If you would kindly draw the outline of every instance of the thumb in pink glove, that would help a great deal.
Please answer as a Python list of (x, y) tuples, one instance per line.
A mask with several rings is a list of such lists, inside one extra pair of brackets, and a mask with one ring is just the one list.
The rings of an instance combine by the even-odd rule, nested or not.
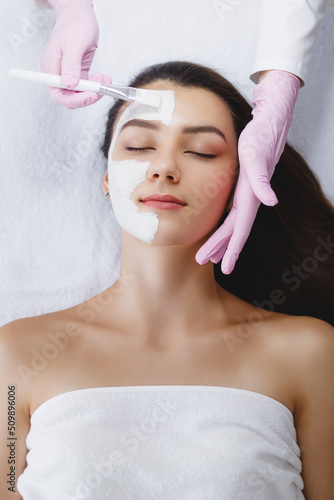
[[(95, 14), (93, 10), (92, 0), (48, 0), (56, 12), (57, 20), (41, 62), (41, 67), (44, 72), (61, 75), (62, 83), (71, 89), (77, 85), (80, 78), (88, 80), (88, 74), (98, 43), (99, 29)], [(48, 89), (51, 97), (56, 104), (60, 104), (72, 109), (92, 104), (101, 98), (99, 94), (91, 92), (79, 92), (75, 93), (50, 87)], [(109, 76), (104, 83), (112, 83)]]
[(275, 70), (269, 73), (254, 89), (254, 103), (255, 107), (252, 112), (253, 118), (247, 125), (239, 137), (238, 148), (240, 172), (234, 197), (232, 210), (222, 225), (197, 252), (196, 261), (200, 264), (204, 264), (210, 260), (215, 263), (222, 259), (221, 268), (223, 273), (230, 274), (249, 235), (261, 201), (267, 205), (272, 206), (278, 203), (276, 196), (270, 186), (270, 180), (274, 172), (275, 167), (284, 149), (285, 144), (301, 82), (297, 77), (287, 72)]

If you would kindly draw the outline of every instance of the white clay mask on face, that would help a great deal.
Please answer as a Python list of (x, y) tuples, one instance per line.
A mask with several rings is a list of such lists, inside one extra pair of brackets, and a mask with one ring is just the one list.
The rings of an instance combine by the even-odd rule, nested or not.
[(115, 216), (120, 225), (126, 232), (143, 241), (148, 243), (152, 243), (158, 229), (159, 223), (158, 215), (154, 213), (143, 212), (139, 212), (138, 207), (130, 198), (131, 194), (138, 185), (145, 180), (149, 166), (149, 162), (140, 162), (134, 159), (128, 160), (117, 161), (112, 158), (115, 145), (120, 131), (125, 123), (134, 119), (153, 120), (160, 121), (166, 125), (170, 124), (175, 104), (173, 91), (161, 91), (161, 98), (159, 107), (157, 108), (137, 103), (131, 103), (122, 114), (116, 127), (115, 132), (110, 147), (108, 155), (108, 175), (110, 198)]

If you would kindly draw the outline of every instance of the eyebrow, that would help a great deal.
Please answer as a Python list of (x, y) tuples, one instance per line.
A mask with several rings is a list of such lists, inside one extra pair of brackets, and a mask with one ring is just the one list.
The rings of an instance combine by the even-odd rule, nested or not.
[(219, 129), (213, 126), (190, 126), (183, 129), (183, 132), (187, 134), (200, 133), (213, 133), (217, 134), (221, 137), (227, 142), (227, 140), (225, 134)]
[(124, 129), (130, 126), (135, 126), (147, 129), (156, 130), (158, 129), (158, 125), (152, 121), (148, 120), (133, 119), (125, 123), (121, 129), (120, 132)]
[[(227, 142), (226, 137), (222, 131), (216, 127), (207, 125), (201, 126), (188, 126), (183, 129), (182, 133), (188, 134), (205, 133), (215, 133), (221, 137)], [(121, 131), (127, 127), (131, 126), (135, 126), (147, 129), (154, 130), (158, 130), (159, 126), (154, 121), (148, 120), (133, 119), (123, 125)]]

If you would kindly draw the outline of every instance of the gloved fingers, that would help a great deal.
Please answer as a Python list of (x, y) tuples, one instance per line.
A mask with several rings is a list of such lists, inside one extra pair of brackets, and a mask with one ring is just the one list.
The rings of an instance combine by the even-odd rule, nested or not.
[[(99, 33), (99, 29), (96, 17), (94, 13), (91, 0), (71, 0), (71, 2), (52, 2), (57, 16), (57, 20), (42, 58), (41, 65), (42, 71), (53, 74), (60, 75), (63, 84), (70, 90), (76, 86), (80, 78), (84, 79), (88, 77), (88, 73), (98, 44)], [(66, 90), (48, 88), (51, 97), (55, 103), (64, 105), (70, 108), (82, 107), (97, 101), (100, 97), (93, 93), (80, 93), (80, 98)]]
[(248, 238), (258, 210), (260, 202), (251, 192), (249, 196), (245, 197), (242, 203), (238, 202), (238, 208), (236, 208), (236, 215), (235, 219), (234, 230), (227, 248), (222, 260), (221, 269), (224, 274), (230, 274), (233, 270), (241, 252)]
[(112, 78), (110, 75), (104, 74), (98, 72), (94, 72), (88, 79), (90, 81), (95, 81), (100, 83), (111, 84), (112, 82)]
[[(95, 92), (90, 91), (80, 92), (62, 89), (53, 88), (49, 87), (48, 89), (53, 101), (57, 104), (63, 105), (69, 109), (74, 109), (91, 105), (93, 104), (103, 97), (103, 95), (98, 94)], [(104, 75), (100, 73), (93, 73), (89, 79), (91, 81), (96, 81), (102, 83), (111, 84), (112, 78), (108, 75)]]
[(286, 72), (276, 70), (269, 73), (254, 89), (254, 101), (255, 107), (252, 111), (253, 118), (246, 126), (240, 135), (238, 143), (238, 149), (240, 169), (246, 171), (253, 192), (262, 203), (272, 206), (278, 203), (276, 196), (270, 185), (270, 181), (284, 148), (293, 113), (294, 106), (297, 98), (300, 85), (298, 78)]
[(235, 264), (244, 245), (250, 233), (258, 209), (260, 205), (260, 202), (253, 192), (247, 176), (244, 171), (240, 170), (240, 174), (238, 180), (234, 196), (232, 211), (234, 215), (233, 233), (231, 237), (227, 248), (222, 260), (221, 269), (224, 274), (230, 274), (234, 268)]
[(268, 206), (275, 206), (278, 202), (277, 196), (271, 187), (270, 183), (267, 178), (263, 178), (259, 177), (258, 179), (252, 181), (251, 185), (254, 193), (259, 200), (259, 201)]
[(61, 61), (61, 66), (56, 74), (60, 74), (62, 82), (70, 91), (77, 85), (79, 80), (82, 76), (83, 71), (89, 71), (98, 44), (99, 34), (99, 26), (90, 0), (71, 0), (71, 2), (55, 2), (54, 6), (57, 17), (56, 23), (52, 32), (50, 40), (55, 48), (52, 55)]
[[(264, 204), (268, 206), (275, 206), (278, 202), (278, 200), (275, 193), (271, 187), (270, 182), (270, 178), (268, 171), (272, 169), (268, 167), (270, 160), (268, 159), (267, 161), (260, 157), (254, 160), (249, 159), (252, 155), (245, 155), (243, 151), (239, 156), (240, 170), (244, 170), (247, 176), (251, 188), (255, 196)], [(255, 164), (257, 168), (254, 168)]]
[[(232, 208), (231, 212), (224, 222), (221, 227), (222, 230), (220, 234), (220, 245), (214, 253), (211, 253), (210, 258), (211, 262), (217, 264), (223, 257), (225, 253), (230, 242), (231, 237), (233, 234), (236, 215), (236, 211), (235, 208)], [(223, 232), (223, 228), (225, 228), (225, 233)]]
[(230, 236), (228, 236), (221, 241), (221, 245), (215, 253), (211, 255), (210, 260), (212, 263), (217, 264), (223, 257), (226, 251), (228, 244), (229, 244)]
[[(53, 74), (60, 75), (61, 69), (61, 53), (57, 46), (54, 42), (52, 36), (43, 55), (41, 61), (41, 68), (43, 72)], [(47, 87), (48, 92), (50, 96), (54, 103), (59, 104), (64, 104), (70, 102), (73, 92), (53, 87)]]
[(81, 78), (83, 78), (83, 73), (86, 72), (87, 76), (91, 67), (92, 62), (94, 58), (95, 53), (97, 46), (95, 47), (85, 52), (82, 58), (81, 67)]
[(219, 262), (221, 258), (220, 254), (223, 254), (225, 250), (229, 240), (233, 232), (234, 223), (235, 215), (233, 209), (232, 210), (223, 223), (213, 234), (200, 248), (197, 252), (195, 258), (198, 263), (202, 265), (206, 263), (210, 260), (215, 263)]
[(61, 59), (62, 61), (61, 48), (58, 42), (52, 34), (44, 52), (41, 61), (41, 68), (43, 72), (48, 73), (60, 75), (61, 71)]
[(232, 236), (225, 252), (222, 259), (221, 265), (221, 269), (224, 274), (229, 274), (234, 270), (235, 264), (239, 257), (241, 251), (244, 245), (247, 240), (249, 233), (243, 232), (241, 231), (239, 232), (235, 230)]
[(236, 216), (234, 230), (221, 263), (222, 273), (229, 274), (234, 269), (235, 263), (250, 233), (260, 202), (272, 206), (278, 202), (275, 194), (270, 185), (270, 181), (277, 163), (283, 151), (300, 85), (297, 78), (284, 72), (273, 71), (254, 88), (254, 101), (255, 107), (252, 112), (253, 118), (247, 125), (240, 135), (238, 146), (240, 173), (234, 198), (234, 206), (236, 210)]
[(103, 96), (91, 91), (82, 92), (78, 92), (69, 90), (48, 87), (48, 91), (51, 97), (55, 104), (59, 105), (63, 105), (69, 109), (74, 109), (82, 107), (88, 106), (98, 101), (98, 100)]
[(240, 167), (240, 171), (244, 171), (247, 175), (250, 186), (257, 198), (266, 205), (272, 206), (276, 205), (278, 201), (276, 196), (270, 185), (270, 180), (274, 171), (275, 165), (272, 158), (272, 144), (275, 139), (267, 128), (266, 137), (263, 136), (264, 132), (260, 130), (258, 126), (253, 119), (245, 128), (240, 135), (238, 143), (238, 154)]
[(63, 50), (63, 55), (61, 63), (61, 82), (70, 90), (77, 86), (80, 79), (84, 79), (84, 73), (88, 74), (95, 52), (95, 48), (88, 51), (82, 45), (66, 44)]
[[(41, 61), (41, 68), (43, 72), (53, 74), (60, 75), (61, 71), (62, 57), (62, 52), (57, 40), (55, 36), (51, 34), (51, 37), (43, 55)], [(64, 105), (68, 108), (70, 106), (74, 96), (74, 92), (66, 90), (53, 87), (48, 87), (47, 89), (49, 94), (51, 98), (55, 104)], [(81, 96), (81, 100), (87, 99), (87, 94), (86, 96)]]

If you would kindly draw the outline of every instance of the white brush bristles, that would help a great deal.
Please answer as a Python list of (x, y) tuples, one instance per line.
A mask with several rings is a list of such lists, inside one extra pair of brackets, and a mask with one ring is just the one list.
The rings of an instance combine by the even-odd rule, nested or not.
[(161, 91), (156, 90), (142, 89), (137, 89), (136, 93), (135, 102), (143, 104), (157, 108), (159, 107), (161, 99)]

